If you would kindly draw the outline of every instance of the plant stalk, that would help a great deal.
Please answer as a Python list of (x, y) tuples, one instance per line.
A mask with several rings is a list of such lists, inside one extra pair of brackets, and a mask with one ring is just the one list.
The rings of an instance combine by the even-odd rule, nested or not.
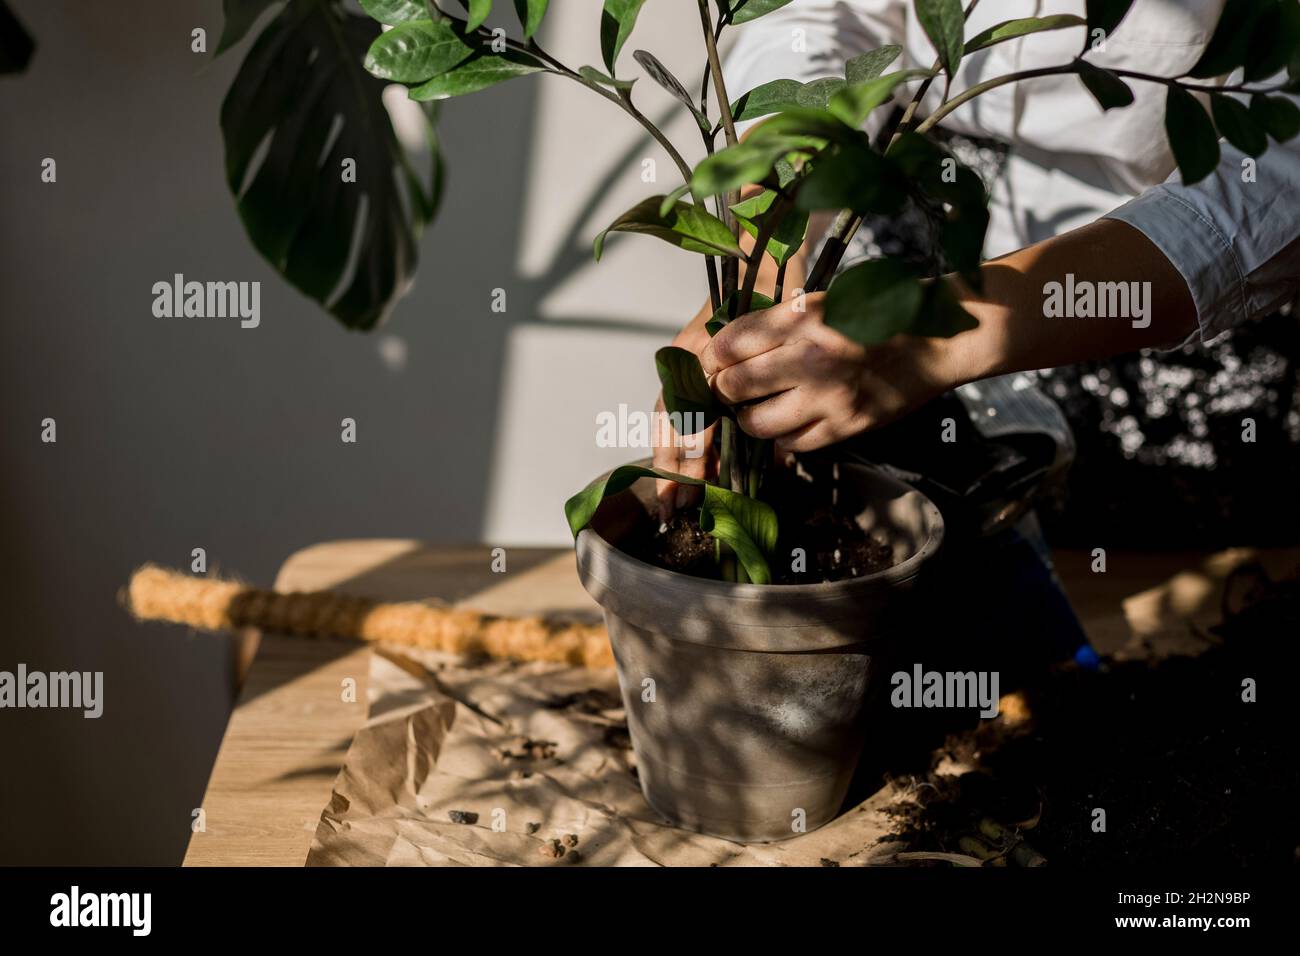
[[(718, 53), (716, 39), (707, 0), (697, 0), (708, 60), (709, 70), (719, 111), (720, 123), (725, 134), (728, 146), (736, 145), (738, 140)], [(733, 190), (724, 195), (723, 208), (718, 211), (723, 222), (737, 238), (740, 233), (739, 224), (730, 208), (739, 201), (739, 192)], [(722, 293), (724, 301), (736, 288), (739, 277), (739, 262), (729, 257), (723, 264)]]
[(736, 304), (736, 315), (746, 314), (750, 309), (752, 295), (767, 246), (785, 214), (787, 202), (783, 197), (777, 195), (765, 215), (756, 235), (754, 246), (746, 260), (746, 269), (744, 283)]

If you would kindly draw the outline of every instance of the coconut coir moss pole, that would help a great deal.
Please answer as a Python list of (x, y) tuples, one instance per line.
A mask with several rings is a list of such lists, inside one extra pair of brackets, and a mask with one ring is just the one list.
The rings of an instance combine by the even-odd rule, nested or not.
[(419, 602), (388, 603), (326, 591), (283, 593), (218, 579), (201, 579), (153, 565), (146, 565), (134, 572), (123, 598), (128, 609), (137, 619), (164, 621), (210, 631), (227, 631), (250, 627), (308, 638), (337, 638), (417, 647), (450, 653), (601, 668), (614, 666), (607, 634), (604, 626), (549, 622), (538, 617), (510, 618)]

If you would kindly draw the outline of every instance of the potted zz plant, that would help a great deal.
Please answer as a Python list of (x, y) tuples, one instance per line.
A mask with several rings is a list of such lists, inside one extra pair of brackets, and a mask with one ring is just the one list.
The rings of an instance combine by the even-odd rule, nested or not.
[[(483, 27), (492, 0), (463, 0), (455, 13), (429, 1), (360, 0), (369, 15), (390, 26), (370, 47), (365, 66), (375, 77), (408, 85), (413, 100), (428, 101), (470, 93), (525, 74), (550, 73), (570, 79), (621, 108), (666, 150), (681, 174), (681, 186), (638, 203), (594, 239), (597, 258), (609, 232), (643, 232), (703, 258), (713, 310), (710, 335), (742, 315), (813, 292), (826, 291), (825, 322), (864, 346), (900, 335), (950, 337), (975, 325), (951, 291), (953, 281), (976, 287), (988, 216), (985, 186), (928, 134), (946, 114), (991, 88), (1047, 73), (1076, 74), (1105, 110), (1132, 103), (1131, 79), (1167, 86), (1167, 133), (1185, 181), (1200, 179), (1218, 164), (1220, 133), (1253, 156), (1300, 125), (1290, 102), (1267, 94), (1292, 87), (1215, 87), (1212, 121), (1186, 78), (1170, 79), (1103, 69), (1087, 61), (1088, 45), (1116, 27), (1133, 0), (1088, 0), (1087, 18), (1065, 15), (1005, 21), (967, 40), (961, 0), (914, 0), (915, 12), (936, 50), (933, 67), (896, 69), (901, 48), (889, 45), (849, 60), (840, 75), (806, 83), (780, 79), (731, 98), (724, 84), (717, 48), (722, 32), (768, 14), (791, 0), (698, 0), (703, 60), (697, 97), (646, 50), (632, 54), (644, 73), (680, 101), (696, 121), (706, 155), (695, 167), (633, 103), (633, 81), (619, 77), (620, 56), (645, 0), (605, 0), (599, 28), (604, 69), (565, 66), (535, 39), (548, 0), (515, 0), (522, 34), (517, 40)], [(733, 410), (715, 396), (694, 353), (669, 346), (655, 354), (665, 408), (681, 434), (719, 425), (719, 471), (707, 482), (632, 463), (612, 470), (565, 503), (583, 583), (605, 609), (644, 796), (657, 811), (679, 826), (743, 841), (784, 839), (832, 820), (842, 803), (864, 741), (863, 712), (880, 660), (944, 534), (940, 512), (918, 491), (862, 465), (841, 464), (813, 483), (771, 466), (770, 444), (744, 434)], [(946, 96), (963, 55), (1035, 32), (1082, 27), (1087, 38), (1078, 57), (1057, 67), (991, 78)], [(944, 282), (906, 258), (879, 257), (835, 272), (864, 214), (899, 215), (906, 209), (929, 222)], [(701, 507), (675, 539), (656, 517), (654, 482), (660, 478), (704, 486)], [(833, 224), (802, 289), (785, 290), (785, 266), (805, 241), (810, 214), (834, 212)], [(1190, 78), (1220, 76), (1241, 65), (1246, 54), (1227, 16)], [(911, 102), (874, 141), (860, 129), (874, 110), (888, 108), (910, 86)], [(946, 91), (941, 105), (921, 119), (917, 107), (936, 81)], [(755, 288), (764, 254), (778, 269), (770, 294)], [(1294, 25), (1294, 3), (1277, 5), (1284, 23)], [(761, 118), (741, 142), (734, 124)], [(1227, 92), (1254, 93), (1249, 109)]]

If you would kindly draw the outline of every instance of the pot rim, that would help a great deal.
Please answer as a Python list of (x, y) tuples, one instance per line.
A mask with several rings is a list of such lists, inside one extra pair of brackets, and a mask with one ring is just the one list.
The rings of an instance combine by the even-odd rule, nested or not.
[(579, 556), (588, 548), (601, 552), (609, 564), (618, 570), (636, 573), (657, 587), (690, 593), (699, 597), (723, 597), (735, 601), (769, 602), (776, 596), (792, 599), (824, 600), (832, 597), (841, 598), (856, 590), (872, 590), (882, 586), (902, 583), (916, 576), (926, 562), (938, 552), (944, 538), (945, 526), (941, 513), (931, 499), (914, 486), (883, 471), (858, 462), (839, 462), (840, 468), (863, 473), (872, 480), (890, 484), (919, 496), (928, 526), (928, 536), (923, 545), (902, 562), (867, 575), (836, 581), (793, 585), (740, 583), (712, 580), (658, 567), (626, 553), (589, 526), (582, 529), (575, 542)]

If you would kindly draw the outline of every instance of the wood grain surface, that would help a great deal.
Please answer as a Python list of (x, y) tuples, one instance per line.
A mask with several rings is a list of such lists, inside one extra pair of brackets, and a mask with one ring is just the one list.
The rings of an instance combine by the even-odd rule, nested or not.
[[(348, 642), (307, 640), (268, 634), (253, 637), (242, 646), (250, 661), (203, 799), (206, 830), (192, 834), (184, 865), (301, 865), (306, 858), (315, 828), (353, 737), (366, 718), (370, 648)], [(281, 568), (274, 587), (282, 591), (334, 589), (384, 600), (409, 600), (435, 597), (501, 615), (596, 608), (578, 584), (572, 550), (510, 548), (505, 573), (493, 573), (489, 547), (425, 548), (415, 541), (361, 540), (318, 544), (293, 554)], [(355, 703), (343, 700), (344, 680), (355, 680)]]

